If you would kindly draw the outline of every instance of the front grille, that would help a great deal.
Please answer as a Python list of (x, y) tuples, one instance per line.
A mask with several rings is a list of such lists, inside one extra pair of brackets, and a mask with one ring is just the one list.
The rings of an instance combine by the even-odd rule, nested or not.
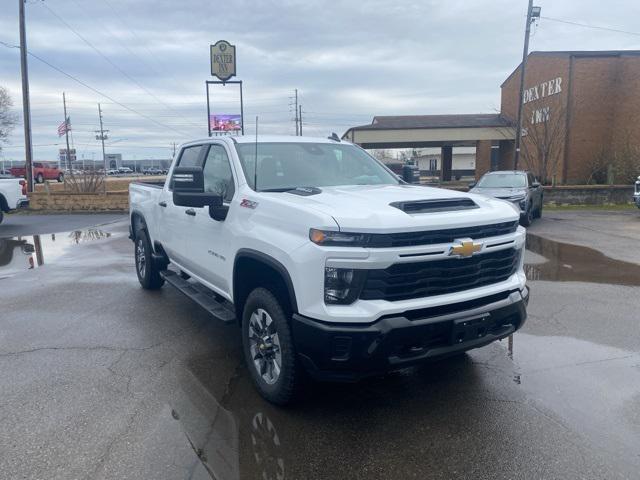
[(359, 298), (365, 300), (383, 300), (394, 301), (452, 293), (475, 288), (505, 281), (517, 270), (519, 259), (518, 250), (512, 248), (478, 255), (467, 258), (450, 258), (442, 260), (410, 263), (401, 263), (395, 264), (385, 269), (367, 270), (367, 277)]
[(455, 239), (468, 238), (477, 239), (503, 235), (514, 233), (518, 226), (518, 221), (486, 225), (451, 229), (428, 231), (395, 233), (387, 234), (370, 234), (367, 241), (366, 247), (373, 248), (403, 247), (410, 246), (428, 245), (444, 243), (452, 243)]

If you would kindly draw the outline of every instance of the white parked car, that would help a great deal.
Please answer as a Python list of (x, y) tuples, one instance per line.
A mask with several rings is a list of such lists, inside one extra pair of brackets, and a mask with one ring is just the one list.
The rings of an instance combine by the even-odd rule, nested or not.
[(2, 223), (4, 214), (16, 209), (19, 208), (28, 206), (28, 199), (26, 189), (26, 183), (24, 179), (16, 178), (0, 178), (0, 223)]
[(318, 380), (353, 380), (477, 348), (514, 333), (525, 323), (528, 292), (523, 265), (525, 229), (518, 225), (520, 211), (509, 203), (480, 195), (406, 184), (361, 148), (332, 137), (328, 139), (297, 137), (219, 137), (182, 144), (164, 184), (130, 184), (130, 235), (133, 240), (137, 275), (143, 288), (158, 289), (167, 281), (223, 321), (239, 324), (247, 364), (256, 388), (270, 402), (286, 404), (298, 390), (303, 369)]

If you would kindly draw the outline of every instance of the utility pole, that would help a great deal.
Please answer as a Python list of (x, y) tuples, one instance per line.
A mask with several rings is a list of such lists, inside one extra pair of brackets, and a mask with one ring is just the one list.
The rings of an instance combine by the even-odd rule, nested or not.
[(292, 107), (294, 108), (295, 120), (296, 131), (295, 135), (298, 136), (302, 133), (300, 133), (299, 124), (299, 120), (298, 113), (299, 115), (298, 96), (298, 89), (294, 89), (294, 95), (293, 97), (289, 97), (289, 99), (293, 101), (293, 103), (289, 103), (290, 112)]
[(64, 118), (65, 126), (66, 148), (66, 154), (65, 156), (68, 170), (73, 176), (73, 172), (70, 155), (69, 138), (69, 124), (67, 121), (67, 116), (66, 101), (65, 92), (63, 92), (63, 100)]
[(299, 131), (299, 127), (298, 108), (298, 91), (299, 90), (295, 89), (295, 111), (296, 131), (296, 136), (300, 135)]
[(535, 19), (540, 17), (541, 7), (533, 7), (533, 0), (529, 0), (528, 3), (527, 16), (525, 30), (525, 35), (522, 60), (520, 72), (519, 100), (518, 104), (517, 117), (516, 132), (514, 150), (514, 170), (518, 169), (522, 131), (522, 113), (524, 105), (524, 85), (529, 44), (530, 30), (531, 24)]
[(302, 136), (302, 123), (303, 125), (302, 118), (302, 105), (299, 105), (299, 135)]
[(25, 142), (25, 168), (27, 187), (28, 192), (33, 192), (33, 172), (32, 168), (33, 162), (33, 157), (31, 127), (30, 104), (28, 72), (26, 32), (25, 19), (25, 4), (26, 0), (19, 0), (19, 17), (20, 39), (21, 67), (23, 107), (23, 118)]
[(104, 130), (103, 125), (103, 121), (100, 102), (98, 104), (99, 119), (100, 125), (100, 130), (95, 132), (100, 134), (96, 135), (96, 140), (101, 140), (103, 160), (103, 165), (104, 173), (105, 177), (103, 183), (104, 189), (105, 194), (106, 192), (106, 183), (107, 169), (105, 149), (104, 140), (108, 138), (106, 134), (110, 130)]

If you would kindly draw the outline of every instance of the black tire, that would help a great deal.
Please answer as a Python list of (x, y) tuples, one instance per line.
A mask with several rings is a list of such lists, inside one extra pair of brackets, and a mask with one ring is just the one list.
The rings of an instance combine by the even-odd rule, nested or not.
[(44, 183), (44, 178), (42, 174), (40, 172), (36, 177), (36, 182), (39, 183)]
[(60, 173), (57, 178), (57, 180), (60, 184), (61, 183), (64, 181), (64, 174), (62, 173)]
[(160, 272), (158, 268), (152, 260), (152, 247), (146, 230), (140, 230), (136, 233), (134, 245), (134, 254), (136, 270), (139, 282), (144, 289), (153, 290), (161, 288), (164, 283), (164, 279), (160, 276)]
[(543, 207), (541, 203), (540, 205), (536, 210), (534, 216), (534, 218), (538, 219), (542, 217), (542, 211)]
[(534, 216), (531, 205), (528, 209), (527, 209), (525, 214), (521, 216), (520, 223), (522, 226), (526, 227), (530, 226), (533, 220)]
[[(302, 384), (302, 370), (296, 355), (289, 323), (285, 311), (276, 297), (268, 290), (264, 288), (256, 288), (249, 295), (244, 306), (242, 324), (242, 336), (245, 359), (254, 384), (260, 394), (269, 402), (280, 405), (288, 404), (296, 398)], [(261, 374), (260, 367), (256, 363), (264, 362), (269, 363), (266, 359), (269, 354), (277, 355), (277, 350), (272, 350), (265, 355), (260, 346), (256, 345), (256, 340), (260, 341), (261, 346), (265, 346), (264, 337), (269, 336), (273, 337), (277, 335), (276, 339), (272, 338), (266, 345), (277, 346), (280, 354), (280, 370), (275, 380), (271, 377), (272, 383)], [(256, 333), (253, 329), (256, 319), (251, 318), (255, 313), (265, 325), (264, 335), (250, 335), (250, 331)], [(259, 312), (266, 312), (271, 321), (268, 325), (264, 317), (260, 317)], [(269, 369), (273, 378), (273, 368), (265, 367), (263, 374), (269, 378)], [(252, 348), (261, 355), (255, 361)], [(277, 364), (277, 357), (271, 359)]]

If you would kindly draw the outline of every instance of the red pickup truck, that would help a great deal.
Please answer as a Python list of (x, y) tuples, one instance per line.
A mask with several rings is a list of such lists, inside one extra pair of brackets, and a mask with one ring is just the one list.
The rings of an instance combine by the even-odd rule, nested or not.
[[(42, 183), (46, 180), (56, 180), (59, 182), (64, 182), (64, 172), (55, 166), (41, 162), (33, 162), (33, 178), (36, 183)], [(26, 171), (25, 167), (14, 167), (10, 169), (11, 176), (20, 177), (26, 178)]]

